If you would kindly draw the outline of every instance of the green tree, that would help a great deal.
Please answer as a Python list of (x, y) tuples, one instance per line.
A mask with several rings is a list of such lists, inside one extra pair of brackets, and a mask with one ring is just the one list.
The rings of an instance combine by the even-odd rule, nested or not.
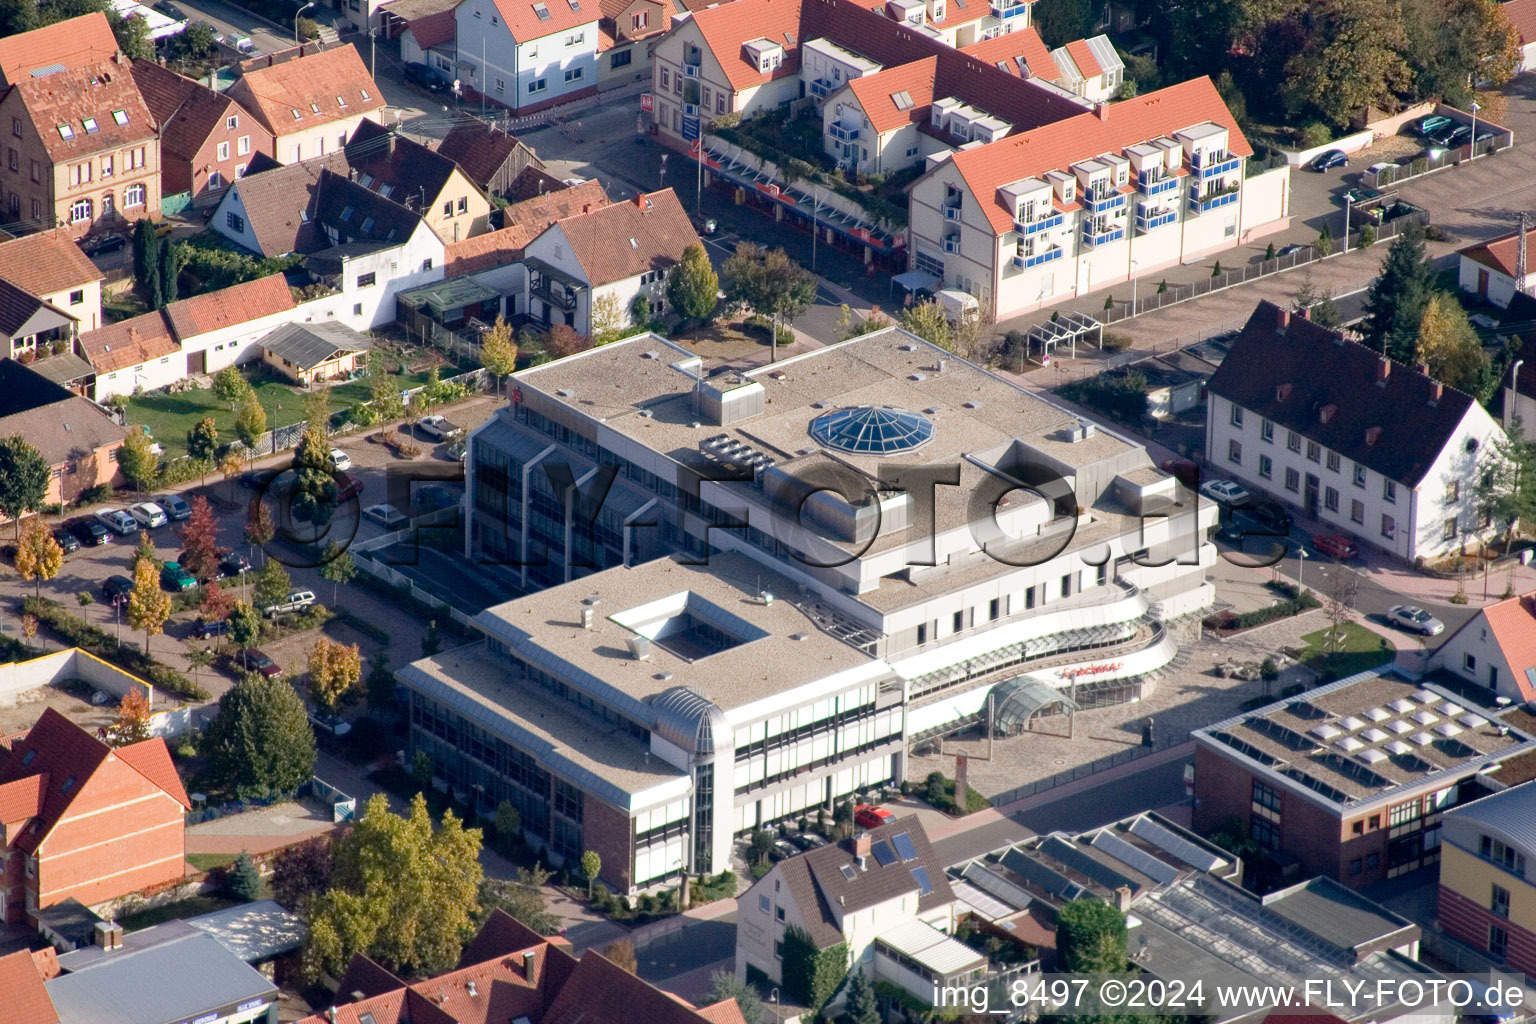
[(1233, 0), (1178, 0), (1176, 12), (1168, 16), (1169, 46), (1167, 62), (1164, 71), (1170, 81), (1181, 81), (1203, 75), (1215, 76), (1224, 72), (1230, 63), (1229, 54), (1243, 26), (1243, 6)]
[(775, 348), (778, 322), (791, 322), (815, 300), (816, 278), (791, 260), (782, 248), (769, 251), (752, 242), (740, 242), (721, 268), (727, 296), (730, 301), (747, 305), (756, 312), (771, 317), (775, 327)]
[(41, 583), (56, 577), (62, 567), (64, 559), (64, 550), (52, 533), (38, 517), (33, 516), (26, 519), (20, 530), (14, 564), (22, 579), (35, 582), (35, 593), (39, 598)]
[(1490, 444), (1484, 446), (1477, 466), (1474, 499), (1478, 514), (1504, 533), (1507, 547), (1518, 531), (1521, 523), (1536, 523), (1536, 443), (1524, 439), (1522, 422), (1516, 418), (1508, 431), (1495, 434)]
[(311, 425), (304, 433), (295, 454), (292, 465), (296, 478), (292, 495), (290, 510), (294, 519), (319, 527), (329, 522), (335, 511), (338, 491), (334, 478), (329, 446), (319, 428)]
[(332, 854), (332, 838), (326, 834), (282, 849), (274, 857), (271, 884), (273, 897), (290, 910), (307, 917), (309, 904), (324, 892), (328, 886), (333, 867)]
[(39, 26), (37, 4), (32, 0), (0, 0), (0, 37), (9, 37), (33, 30)]
[(216, 31), (210, 23), (201, 21), (193, 21), (181, 32), (171, 37), (167, 44), (168, 50), (174, 59), (189, 61), (205, 59), (212, 55), (217, 39)]
[(17, 434), (0, 440), (0, 513), (12, 520), (18, 542), (20, 537), (20, 521), (25, 514), (38, 511), (46, 500), (51, 476), (51, 469), (38, 450), (21, 435)]
[(117, 46), (124, 56), (132, 60), (153, 60), (155, 56), (154, 42), (150, 37), (150, 26), (144, 18), (136, 16), (124, 17), (113, 9), (105, 12), (114, 35)]
[(188, 432), (187, 437), (188, 456), (201, 462), (201, 483), (206, 486), (207, 470), (217, 457), (219, 444), (219, 433), (214, 418), (210, 416), (201, 418)]
[(520, 815), (516, 807), (508, 801), (504, 800), (498, 805), (494, 819), (494, 825), (497, 835), (508, 842), (519, 837), (521, 829)]
[(132, 241), (132, 261), (136, 288), (143, 301), (152, 308), (158, 308), (157, 304), (160, 293), (159, 274), (160, 262), (159, 257), (160, 243), (153, 222), (146, 218), (136, 221)]
[[(281, 678), (274, 679), (248, 673), (220, 698), (218, 712), (205, 729), (198, 750), (207, 759), (211, 780), (240, 798), (265, 797), (292, 793), (314, 773), (316, 758), (315, 740), (304, 704), (291, 684)], [(242, 604), (231, 617), (232, 627), (241, 614)]]
[(1368, 105), (1392, 107), (1398, 95), (1410, 87), (1413, 75), (1402, 55), (1408, 43), (1396, 4), (1385, 4), (1377, 0), (1307, 0), (1294, 18), (1303, 32), (1301, 47), (1285, 64), (1286, 79), (1284, 93), (1292, 114), (1313, 108), (1336, 127), (1346, 126), (1354, 112)]
[(1419, 329), (1432, 292), (1432, 267), (1426, 253), (1422, 228), (1411, 220), (1392, 242), (1383, 260), (1380, 275), (1369, 287), (1365, 303), (1365, 316), (1360, 329), (1364, 342), (1378, 352), (1405, 363), (1412, 363), (1416, 352)]
[(862, 970), (854, 971), (848, 981), (846, 995), (846, 1013), (850, 1024), (881, 1024), (881, 1016), (873, 988)]
[(135, 629), (142, 629), (145, 634), (144, 654), (148, 655), (151, 636), (160, 634), (173, 611), (171, 599), (161, 586), (157, 566), (150, 560), (139, 560), (134, 570), (134, 586), (128, 597), (125, 620)]
[(128, 432), (118, 453), (119, 466), (134, 491), (143, 491), (152, 486), (158, 471), (158, 458), (152, 450), (153, 442), (141, 427), (134, 427)]
[(254, 548), (262, 548), (275, 537), (275, 525), (265, 502), (259, 498), (251, 501), (247, 511), (247, 520), (242, 534), (246, 543)]
[(263, 568), (255, 574), (253, 590), (253, 603), (257, 608), (265, 609), (283, 601), (292, 590), (292, 584), (290, 576), (279, 562), (274, 559), (267, 561)]
[(1306, 315), (1308, 319), (1326, 328), (1333, 329), (1342, 326), (1342, 318), (1330, 288), (1320, 292), (1315, 289), (1310, 268), (1304, 272), (1296, 292), (1293, 297), (1293, 312)]
[(236, 417), (235, 429), (237, 437), (245, 447), (254, 450), (258, 440), (267, 430), (267, 416), (256, 393), (248, 388), (246, 393), (240, 400), (240, 404)]
[(324, 971), (338, 977), (356, 953), (363, 953), (391, 969), (409, 975), (438, 973), (454, 966), (473, 928), (483, 874), (478, 858), (482, 837), (479, 829), (464, 829), (450, 809), (435, 829), (423, 795), (415, 796), (405, 817), (390, 812), (386, 796), (375, 793), (353, 829), (336, 842), (330, 888), (312, 903), (309, 932), (303, 953), (303, 963), (312, 978)]
[(518, 352), (517, 345), (513, 339), (511, 327), (499, 314), (493, 326), (482, 334), (481, 345), (479, 356), (482, 366), (497, 379), (497, 389), (499, 394), (504, 379), (515, 371)]
[[(230, 640), (240, 648), (247, 648), (259, 639), (262, 624), (260, 613), (247, 602), (236, 602), (228, 617)], [(242, 649), (242, 659), (244, 659), (244, 653)], [(247, 667), (242, 660), (242, 666)]]
[(218, 522), (206, 497), (198, 494), (192, 499), (189, 517), (180, 532), (182, 548), (179, 564), (200, 581), (211, 580), (217, 572), (222, 551), (218, 542)]
[(1470, 323), (1464, 309), (1454, 297), (1444, 292), (1435, 292), (1425, 306), (1420, 326), (1416, 359), (1427, 367), (1429, 377), (1465, 392), (1476, 394), (1483, 374), (1489, 361), (1477, 333)]
[(195, 647), (188, 645), (184, 653), (184, 659), (192, 669), (193, 683), (198, 684), (200, 670), (213, 664), (216, 657), (211, 647)]
[(904, 310), (901, 317), (901, 326), (924, 340), (947, 350), (952, 350), (953, 342), (951, 325), (942, 307), (937, 300), (931, 299), (913, 305)]
[(1506, 84), (1518, 69), (1520, 60), (1520, 37), (1496, 0), (1401, 0), (1401, 15), (1406, 41), (1405, 58), (1414, 73), (1413, 95), (1421, 99), (1440, 99), (1465, 109), (1474, 98), (1470, 86), (1474, 81), (1496, 87)]
[(1099, 7), (1090, 0), (1040, 0), (1034, 6), (1031, 18), (1033, 25), (1047, 46), (1056, 47), (1090, 36)]
[(213, 376), (212, 390), (216, 398), (228, 404), (232, 413), (236, 411), (238, 406), (253, 390), (241, 374), (237, 367), (230, 365)]
[(158, 256), (158, 293), (155, 308), (162, 308), (176, 301), (179, 293), (178, 280), (181, 263), (180, 255), (181, 247), (170, 243), (168, 239), (162, 241)]
[(431, 756), (427, 751), (419, 749), (414, 753), (412, 760), (411, 775), (423, 792), (434, 788), (434, 780), (435, 770)]
[(378, 649), (370, 658), (370, 669), (366, 682), (368, 707), (376, 716), (395, 705), (395, 676), (388, 666), (389, 658), (387, 652)]
[(347, 549), (335, 542), (330, 542), (322, 554), (323, 561), (319, 569), (319, 574), (324, 581), (333, 582), (333, 606), (339, 602), (339, 586), (354, 579), (358, 572), (357, 565)]
[(477, 895), (483, 916), (498, 908), (541, 935), (554, 935), (560, 927), (559, 920), (547, 910), (543, 889), (550, 876), (548, 871), (536, 865), (533, 869), (519, 868), (515, 879), (485, 878), (480, 885)]
[(718, 302), (719, 280), (702, 245), (697, 242), (686, 246), (681, 259), (670, 269), (667, 284), (667, 296), (674, 309), (684, 317), (693, 320), (705, 320), (712, 316)]
[(1065, 904), (1058, 913), (1057, 936), (1057, 955), (1061, 970), (1072, 973), (1099, 974), (1123, 973), (1128, 963), (1125, 915), (1116, 908), (1096, 898), (1080, 898)]
[(818, 949), (809, 933), (797, 925), (790, 925), (785, 931), (782, 941), (782, 985), (788, 996), (815, 1012), (820, 1010), (841, 984), (847, 973), (848, 944), (840, 942), (825, 949)]
[(716, 970), (711, 973), (707, 1003), (711, 1005), (729, 999), (735, 1000), (745, 1024), (765, 1024), (764, 1009), (761, 998), (753, 987), (737, 978), (733, 972), (724, 970)]
[(244, 902), (252, 902), (261, 898), (261, 875), (248, 853), (242, 851), (228, 870), (226, 885), (231, 896)]
[(601, 870), (601, 857), (596, 851), (588, 850), (581, 855), (580, 862), (581, 869), (588, 882), (588, 897), (590, 901), (592, 894), (592, 886)]
[(139, 531), (138, 540), (131, 557), (131, 564), (135, 572), (140, 564), (147, 563), (158, 573), (163, 563), (158, 556), (155, 541), (148, 531)]

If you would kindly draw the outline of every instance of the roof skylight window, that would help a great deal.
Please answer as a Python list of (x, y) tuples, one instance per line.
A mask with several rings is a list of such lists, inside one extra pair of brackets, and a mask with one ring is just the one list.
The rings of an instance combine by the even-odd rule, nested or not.
[(857, 455), (889, 455), (915, 450), (933, 439), (934, 425), (920, 413), (892, 408), (863, 406), (836, 410), (818, 417), (810, 424), (810, 433), (816, 441), (830, 448)]
[(73, 127), (67, 124), (60, 124), (57, 129), (60, 136), (65, 140), (70, 140), (74, 138), (75, 134)]
[(87, 117), (82, 119), (82, 124), (87, 134), (96, 134), (100, 129), (97, 120), (93, 117)]
[(115, 110), (111, 112), (115, 123), (120, 126), (127, 125), (129, 120), (126, 110)]

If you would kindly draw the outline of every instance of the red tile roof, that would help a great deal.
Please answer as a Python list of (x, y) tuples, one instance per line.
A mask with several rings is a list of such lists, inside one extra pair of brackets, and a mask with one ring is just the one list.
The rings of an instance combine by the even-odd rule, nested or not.
[(248, 67), (229, 89), (229, 94), (249, 110), (276, 136), (305, 131), (315, 126), (382, 109), (385, 105), (382, 93), (370, 75), (355, 47), (349, 43), (265, 66)]
[[(1518, 231), (1458, 250), (1459, 255), (1512, 278), (1516, 274), (1518, 250)], [(1536, 257), (1536, 251), (1531, 251), (1536, 245), (1536, 237), (1528, 236), (1528, 263)]]
[[(874, 131), (880, 134), (926, 118), (935, 97), (938, 57), (930, 57), (850, 80), (847, 84), (868, 118)], [(902, 92), (906, 92), (910, 102), (899, 108), (893, 97)]]
[(455, 277), (509, 264), (522, 258), (524, 247), (553, 224), (609, 204), (609, 200), (600, 182), (593, 180), (548, 193), (504, 207), (504, 228), (445, 245), (445, 276)]
[(1015, 58), (1022, 57), (1029, 71), (1029, 76), (1054, 81), (1059, 75), (1059, 71), (1051, 57), (1050, 52), (1034, 28), (1030, 27), (981, 41), (960, 51), (992, 65), (1007, 65), (1003, 69), (1014, 75), (1022, 76)]
[(103, 280), (104, 273), (94, 265), (65, 230), (55, 229), (0, 242), (0, 277), (35, 297)]
[[(90, 155), (154, 139), (158, 123), (152, 117), (137, 88), (128, 63), (106, 60), (37, 78), (24, 78), (13, 87), (49, 155), (55, 161), (77, 160)], [(90, 131), (84, 122), (93, 118), (96, 131)], [(125, 123), (118, 124), (115, 111), (122, 111)], [(59, 130), (60, 126), (68, 127), (68, 139)]]
[[(0, 784), (45, 774), (49, 777), (39, 812), (36, 816), (37, 825), (13, 839), (12, 848), (28, 853), (35, 849), (63, 815), (72, 801), (85, 787), (84, 783), (112, 752), (108, 746), (52, 708), (48, 708), (22, 739), (16, 741), (0, 770)], [(78, 780), (64, 793), (64, 782), (71, 778)]]
[(1063, 168), (1102, 152), (1119, 152), (1126, 147), (1211, 121), (1229, 130), (1228, 148), (1234, 155), (1249, 156), (1253, 151), (1208, 77), (1202, 77), (1104, 107), (1100, 112), (1087, 112), (1029, 131), (1017, 131), (1003, 140), (968, 150), (961, 150), (933, 173), (942, 173), (952, 163), (977, 198), (996, 233), (1010, 231), (1013, 213), (998, 198), (997, 189), (1004, 184)]
[(59, 1024), (59, 1016), (48, 995), (43, 980), (29, 952), (23, 949), (0, 958), (0, 998), (3, 1002), (5, 1024)]
[(641, 195), (636, 200), (612, 204), (562, 220), (554, 227), (562, 233), (586, 276), (589, 285), (598, 286), (624, 280), (654, 270), (663, 270), (680, 260), (687, 245), (700, 243), (696, 232), (672, 189)]
[(1086, 41), (1081, 38), (1067, 43), (1064, 47), (1081, 74), (1085, 78), (1091, 78), (1102, 73), (1102, 68), (1092, 53)]
[(1527, 674), (1528, 670), (1536, 669), (1536, 591), (1500, 601), (1482, 610), (1489, 628), (1508, 665), (1524, 701), (1536, 700), (1536, 690)]
[(1522, 44), (1536, 43), (1536, 0), (1508, 0), (1499, 7), (1518, 34)]
[(118, 757), (136, 770), (152, 783), (189, 809), (191, 805), (179, 776), (173, 764), (165, 741), (158, 736), (148, 740), (118, 748), (116, 752)]
[(79, 337), (79, 342), (88, 361), (97, 373), (109, 373), (179, 352), (180, 346), (167, 324), (161, 311), (155, 311), (82, 333)]
[[(698, 1024), (701, 1014), (688, 1004), (628, 973), (595, 951), (587, 950), (539, 1024), (629, 1024), (640, 1021), (650, 1024)], [(738, 1008), (734, 1016), (703, 1018), (718, 1024), (744, 1024)]]
[(59, 965), (56, 948), (49, 946), (43, 949), (32, 951), (32, 958), (39, 973), (45, 982), (59, 975), (62, 971)]
[(142, 97), (161, 128), (162, 153), (186, 160), (193, 160), (213, 132), (223, 131), (227, 116), (245, 113), (231, 98), (149, 61), (139, 60), (133, 63), (131, 70)]
[(247, 322), (268, 315), (293, 309), (295, 305), (291, 292), (282, 273), (270, 276), (169, 304), (164, 311), (178, 339), (184, 342), (190, 338), (223, 328)]
[(14, 780), (0, 785), (0, 824), (14, 826), (40, 814), (48, 781), (46, 773)]
[[(601, 12), (596, 0), (586, 0), (586, 6), (579, 0), (495, 0), (496, 9), (500, 12), (513, 38), (520, 43), (573, 29), (579, 26), (598, 22)], [(547, 17), (541, 16), (540, 7), (547, 13)]]
[(14, 84), (26, 77), (34, 70), (56, 64), (69, 68), (76, 68), (111, 58), (117, 51), (117, 44), (106, 15), (98, 11), (41, 28), (0, 39), (0, 83)]
[[(785, 77), (798, 71), (798, 49), (802, 0), (734, 0), (729, 3), (695, 12), (693, 20), (733, 88), (739, 91), (777, 77)], [(784, 48), (785, 58), (780, 68), (770, 73), (761, 72), (748, 58), (743, 48), (743, 43), (764, 37)]]

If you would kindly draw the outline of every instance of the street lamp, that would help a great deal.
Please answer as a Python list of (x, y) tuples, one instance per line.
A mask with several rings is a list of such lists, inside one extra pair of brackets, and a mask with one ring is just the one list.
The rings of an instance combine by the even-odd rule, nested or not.
[(814, 202), (813, 215), (812, 271), (814, 275), (816, 271), (817, 244), (819, 232), (819, 208), (821, 197), (821, 189), (813, 190), (813, 198)]
[(1506, 410), (1505, 419), (1508, 424), (1518, 417), (1518, 372), (1524, 361), (1523, 359), (1516, 359), (1513, 364), (1511, 372), (1511, 400)]
[(1353, 199), (1353, 192), (1346, 192), (1345, 197), (1345, 211), (1343, 245), (1342, 254), (1347, 254), (1350, 246), (1350, 216)]
[(1304, 579), (1304, 562), (1308, 556), (1305, 548), (1298, 547), (1298, 597), (1304, 596), (1305, 592)]
[(663, 190), (668, 154), (663, 153), (660, 158), (661, 162), (660, 177), (660, 184), (657, 190)]
[(1471, 117), (1471, 134), (1469, 156), (1469, 160), (1475, 159), (1476, 153), (1476, 144), (1477, 140), (1476, 127), (1477, 113), (1481, 106), (1474, 100), (1470, 105)]
[(773, 1006), (774, 1017), (776, 1023), (780, 1021), (779, 1006), (779, 991), (777, 987), (771, 989), (770, 1000)]
[(298, 23), (300, 16), (306, 10), (315, 6), (315, 3), (311, 0), (311, 2), (306, 3), (295, 12), (294, 19), (294, 38), (296, 43), (300, 41)]
[(1130, 259), (1131, 279), (1133, 294), (1131, 309), (1131, 319), (1137, 315), (1137, 288), (1138, 278), (1136, 273), (1140, 263), (1134, 259)]

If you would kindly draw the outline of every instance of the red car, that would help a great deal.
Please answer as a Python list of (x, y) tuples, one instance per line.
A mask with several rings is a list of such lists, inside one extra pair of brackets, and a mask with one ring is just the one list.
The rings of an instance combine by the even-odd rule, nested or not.
[(877, 828), (891, 821), (894, 816), (890, 811), (874, 805), (860, 804), (855, 807), (854, 817), (857, 825), (862, 828), (871, 829)]
[(284, 674), (282, 668), (260, 650), (253, 648), (247, 648), (234, 658), (235, 663), (245, 670), (258, 673), (268, 678), (278, 678)]
[(1159, 468), (1173, 476), (1187, 487), (1196, 488), (1200, 482), (1200, 471), (1198, 465), (1189, 459), (1179, 458), (1173, 458), (1160, 463)]
[(1340, 560), (1350, 559), (1358, 556), (1358, 547), (1354, 542), (1345, 536), (1334, 534), (1321, 534), (1313, 536), (1312, 541), (1319, 552)]

